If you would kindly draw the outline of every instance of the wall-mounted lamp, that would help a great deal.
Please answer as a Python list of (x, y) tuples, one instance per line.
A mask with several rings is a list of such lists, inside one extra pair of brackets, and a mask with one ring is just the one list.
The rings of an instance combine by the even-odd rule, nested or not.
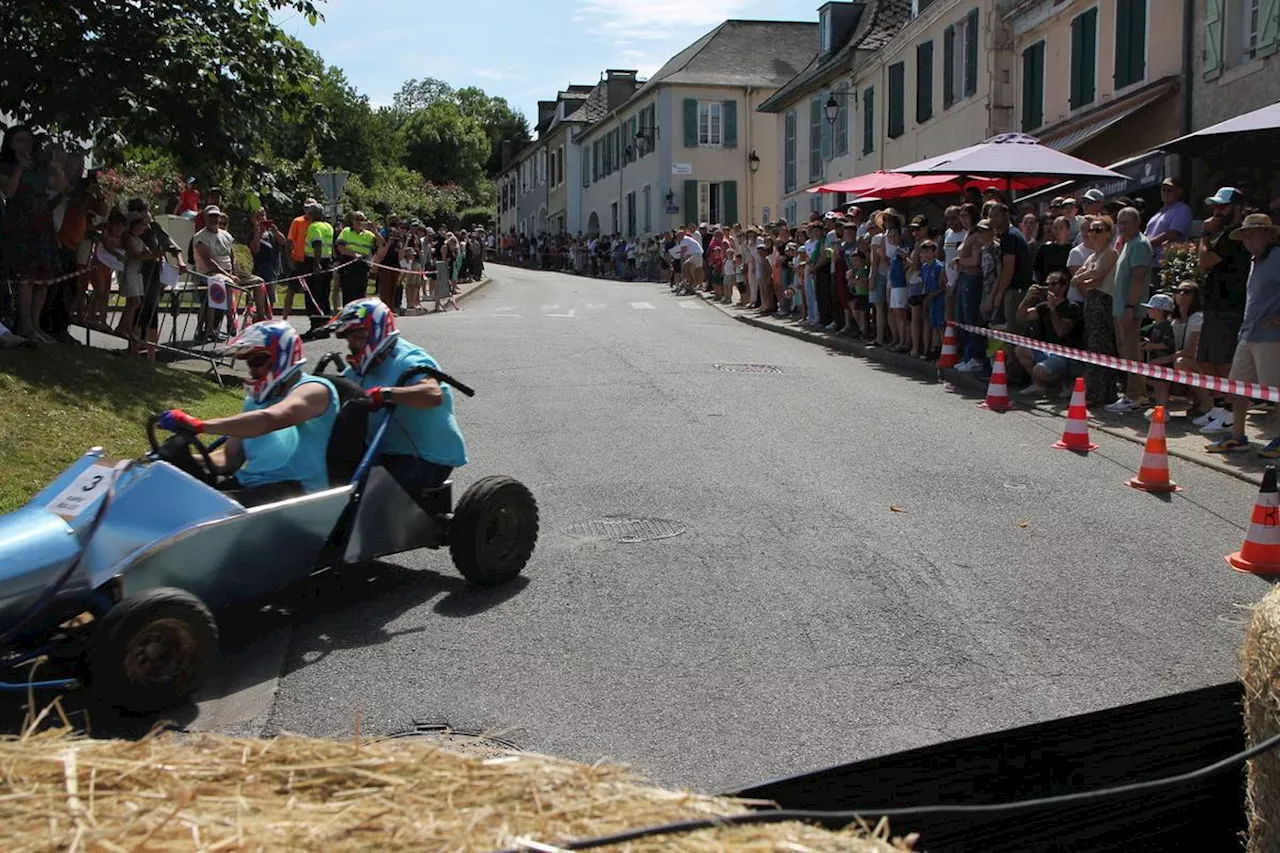
[(668, 205), (674, 205), (675, 195), (673, 190), (668, 190), (665, 196), (665, 199)]
[(824, 112), (827, 122), (833, 126), (839, 119), (841, 108), (840, 99), (851, 100), (855, 105), (857, 100), (857, 94), (856, 89), (844, 92), (832, 92), (829, 97), (824, 106)]
[(749, 169), (752, 174), (757, 173), (761, 165), (761, 161), (756, 151), (752, 150), (750, 153), (748, 160)]

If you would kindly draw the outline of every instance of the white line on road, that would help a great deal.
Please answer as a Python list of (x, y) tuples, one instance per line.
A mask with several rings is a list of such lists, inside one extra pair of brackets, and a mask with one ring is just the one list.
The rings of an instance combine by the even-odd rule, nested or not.
[(702, 306), (700, 304), (693, 302), (684, 301), (676, 303), (683, 309), (700, 310)]
[(630, 304), (633, 309), (652, 310), (656, 310), (654, 305), (648, 302), (631, 302)]
[(561, 307), (557, 304), (545, 304), (540, 306), (539, 311), (543, 312), (554, 311), (558, 311)]
[(513, 306), (506, 306), (495, 309), (495, 313), (508, 312), (515, 310)]
[(496, 318), (522, 319), (522, 315), (518, 314), (504, 313), (495, 313), (493, 316)]
[(575, 318), (575, 309), (571, 309), (566, 313), (549, 313), (545, 315), (548, 317)]

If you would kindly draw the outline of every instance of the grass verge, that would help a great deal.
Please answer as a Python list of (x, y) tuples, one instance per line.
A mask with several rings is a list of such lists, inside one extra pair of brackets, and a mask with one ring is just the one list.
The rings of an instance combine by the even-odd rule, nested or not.
[(222, 389), (198, 375), (84, 347), (53, 346), (39, 349), (0, 351), (0, 448), (4, 451), (0, 468), (0, 513), (15, 510), (90, 447), (102, 446), (111, 458), (126, 458), (139, 455), (147, 449), (144, 424), (148, 414), (179, 406), (201, 417), (223, 416), (241, 410), (243, 394)]

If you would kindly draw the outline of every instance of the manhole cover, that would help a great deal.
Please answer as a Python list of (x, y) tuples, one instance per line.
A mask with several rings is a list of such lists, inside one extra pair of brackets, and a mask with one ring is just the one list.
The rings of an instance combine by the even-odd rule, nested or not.
[(686, 530), (686, 526), (677, 522), (668, 520), (621, 517), (613, 517), (583, 522), (571, 525), (564, 531), (570, 537), (587, 540), (606, 540), (624, 543), (633, 543), (670, 538), (683, 534)]
[(715, 367), (724, 372), (732, 372), (758, 374), (780, 374), (783, 372), (781, 368), (773, 365), (759, 364), (716, 364)]
[(456, 729), (443, 725), (422, 724), (405, 731), (388, 736), (397, 739), (415, 739), (428, 741), (433, 745), (455, 752), (486, 757), (522, 751), (517, 745), (497, 737), (479, 732)]

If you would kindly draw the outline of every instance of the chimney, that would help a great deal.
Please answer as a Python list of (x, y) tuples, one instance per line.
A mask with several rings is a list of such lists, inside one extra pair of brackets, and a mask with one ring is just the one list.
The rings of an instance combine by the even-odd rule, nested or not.
[(557, 102), (553, 100), (551, 101), (538, 101), (538, 130), (541, 131), (545, 129), (555, 117)]
[(622, 70), (612, 69), (606, 71), (607, 103), (607, 108), (612, 111), (628, 100), (638, 88), (637, 70)]

